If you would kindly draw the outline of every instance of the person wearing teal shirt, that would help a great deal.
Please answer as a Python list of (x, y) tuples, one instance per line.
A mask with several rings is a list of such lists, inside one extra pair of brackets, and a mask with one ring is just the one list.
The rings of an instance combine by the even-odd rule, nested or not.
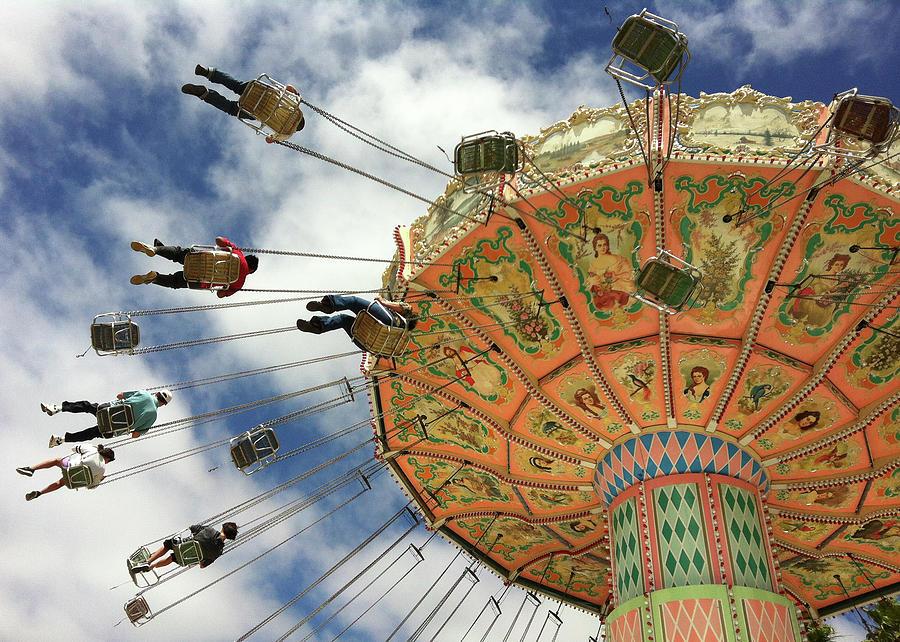
[[(157, 408), (170, 402), (173, 394), (167, 390), (160, 390), (153, 393), (143, 390), (118, 393), (117, 398), (132, 408), (134, 420), (131, 426), (132, 437), (136, 438), (147, 432), (155, 422), (157, 417)], [(99, 404), (87, 401), (78, 401), (74, 402), (64, 401), (60, 404), (47, 404), (41, 403), (41, 409), (47, 414), (52, 416), (59, 412), (82, 413), (96, 414), (101, 409), (117, 403), (117, 401), (104, 404)], [(51, 435), (49, 447), (54, 447), (66, 442), (79, 442), (102, 437), (99, 426), (95, 425), (91, 427), (74, 433), (66, 432), (64, 436)]]

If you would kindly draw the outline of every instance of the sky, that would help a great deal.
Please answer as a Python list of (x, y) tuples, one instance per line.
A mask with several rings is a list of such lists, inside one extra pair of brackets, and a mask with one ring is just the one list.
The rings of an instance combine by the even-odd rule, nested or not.
[[(580, 105), (603, 107), (619, 101), (615, 84), (603, 71), (616, 25), (646, 5), (628, 2), (196, 2), (6, 1), (0, 7), (0, 200), (0, 245), (7, 257), (2, 268), (1, 413), (4, 482), (1, 503), (0, 639), (234, 640), (301, 591), (404, 506), (407, 499), (386, 473), (372, 480), (373, 489), (302, 535), (185, 602), (180, 599), (250, 560), (325, 514), (356, 492), (349, 487), (250, 541), (205, 570), (193, 569), (145, 594), (152, 610), (170, 609), (140, 629), (123, 622), (122, 605), (135, 594), (123, 562), (133, 550), (228, 509), (369, 439), (368, 427), (326, 447), (285, 460), (249, 478), (234, 470), (222, 448), (84, 491), (62, 490), (25, 504), (23, 495), (56, 479), (52, 471), (38, 471), (30, 481), (13, 469), (65, 454), (65, 447), (47, 451), (48, 435), (90, 425), (76, 415), (48, 417), (39, 411), (40, 401), (109, 400), (120, 392), (350, 351), (344, 335), (316, 336), (295, 332), (138, 356), (75, 358), (88, 347), (90, 319), (105, 312), (161, 309), (218, 302), (206, 293), (129, 285), (130, 275), (168, 267), (163, 260), (130, 251), (130, 241), (209, 244), (220, 234), (245, 247), (389, 258), (394, 252), (391, 230), (424, 214), (423, 203), (320, 161), (265, 142), (240, 122), (179, 91), (200, 62), (246, 80), (263, 72), (297, 87), (308, 101), (436, 166), (450, 168), (445, 155), (463, 135), (492, 129), (528, 135), (567, 117)], [(650, 10), (676, 21), (690, 40), (691, 60), (681, 89), (691, 95), (733, 90), (747, 83), (763, 93), (825, 102), (847, 88), (900, 101), (896, 68), (900, 6), (892, 0), (838, 3), (821, 0), (714, 2), (649, 3)], [(174, 402), (160, 411), (160, 422), (205, 413), (360, 374), (356, 356), (177, 392)], [(141, 317), (142, 346), (293, 325), (304, 305), (293, 303)], [(444, 192), (445, 178), (366, 147), (308, 110), (305, 129), (292, 140), (430, 198)], [(378, 288), (382, 272), (378, 264), (264, 255), (247, 288), (333, 290)], [(227, 437), (333, 396), (333, 388), (185, 431), (123, 444), (109, 473)], [(341, 639), (384, 639), (447, 564), (450, 569), (432, 594), (441, 596), (466, 566), (438, 537), (425, 548), (426, 561)], [(251, 639), (276, 639), (339, 589), (409, 526), (401, 519), (361, 553)], [(356, 401), (278, 430), (284, 448), (293, 448), (367, 417), (368, 401), (363, 393)], [(490, 595), (503, 596), (507, 619), (524, 597), (482, 569), (472, 593), (442, 634), (458, 640)], [(563, 605), (560, 639), (586, 639), (597, 632), (597, 621)], [(298, 486), (305, 492), (372, 458), (367, 446)], [(366, 595), (381, 593), (411, 564), (403, 556)], [(842, 617), (832, 621), (848, 642), (863, 638), (858, 621)], [(334, 620), (329, 640), (368, 605), (361, 599)], [(386, 559), (429, 537), (420, 525)], [(255, 517), (300, 494), (294, 489), (256, 508)], [(553, 602), (544, 600), (527, 639), (533, 639)], [(244, 292), (227, 301), (254, 301), (276, 295)], [(404, 639), (431, 607), (428, 601), (411, 619)]]

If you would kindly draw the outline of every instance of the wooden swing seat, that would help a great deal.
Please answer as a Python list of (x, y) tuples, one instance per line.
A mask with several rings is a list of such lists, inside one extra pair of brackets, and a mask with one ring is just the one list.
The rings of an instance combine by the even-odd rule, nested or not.
[(115, 314), (111, 313), (96, 316), (90, 327), (91, 341), (92, 347), (99, 356), (124, 353), (132, 354), (135, 347), (139, 344), (140, 338), (139, 327), (126, 315)]
[(139, 587), (145, 587), (154, 584), (159, 580), (159, 576), (154, 569), (139, 573), (134, 570), (136, 567), (148, 564), (152, 553), (145, 547), (141, 547), (130, 556), (126, 561), (127, 568), (130, 576), (135, 585)]
[(81, 463), (81, 455), (74, 454), (69, 457), (69, 465), (63, 469), (63, 480), (67, 488), (74, 489), (89, 487), (93, 482), (93, 474), (90, 468), (85, 464)]
[[(650, 13), (645, 9), (639, 14), (630, 16), (618, 31), (612, 43), (613, 56), (606, 68), (607, 73), (615, 77), (648, 89), (653, 89), (642, 81), (650, 76), (659, 85), (669, 84), (680, 76), (680, 71), (675, 78), (669, 79), (677, 69), (686, 65), (685, 55), (689, 58), (687, 37), (678, 31), (677, 24)], [(626, 61), (633, 64), (645, 72), (639, 76), (626, 70), (621, 64)], [(622, 59), (616, 64), (617, 57)]]
[(225, 289), (238, 280), (240, 272), (240, 257), (229, 249), (225, 250), (206, 246), (193, 246), (190, 252), (185, 256), (183, 273), (185, 280), (190, 288), (198, 289), (200, 288), (216, 290)]
[(518, 146), (514, 136), (508, 132), (502, 134), (494, 133), (484, 133), (464, 138), (456, 147), (454, 154), (456, 172), (461, 175), (486, 172), (495, 172), (514, 173), (518, 170), (519, 160)]
[(255, 473), (275, 461), (277, 452), (280, 446), (278, 439), (273, 429), (260, 426), (250, 431), (231, 439), (230, 444), (231, 457), (237, 468), (247, 475)]
[(246, 122), (260, 133), (264, 133), (276, 140), (285, 140), (300, 128), (303, 121), (303, 115), (300, 109), (300, 97), (288, 91), (285, 86), (272, 79), (265, 74), (261, 74), (258, 78), (248, 83), (238, 102), (240, 108), (251, 114), (259, 122), (258, 127)]
[(96, 416), (97, 424), (103, 438), (109, 439), (130, 433), (134, 423), (133, 408), (123, 401), (121, 401), (99, 409)]
[(130, 622), (135, 626), (140, 626), (144, 624), (153, 617), (150, 607), (143, 596), (138, 596), (125, 603), (124, 608), (126, 614)]
[(900, 120), (900, 109), (894, 106), (888, 98), (858, 95), (855, 88), (836, 95), (830, 107), (831, 115), (828, 138), (824, 144), (815, 146), (815, 149), (827, 152), (833, 156), (858, 159), (870, 158), (886, 151), (897, 137)]
[[(409, 331), (406, 319), (398, 315), (403, 323), (403, 327), (390, 326), (386, 325), (378, 319), (367, 309), (358, 313), (351, 329), (351, 333), (355, 341), (361, 345), (369, 352), (377, 356), (389, 358), (398, 356), (407, 347), (409, 340)], [(369, 307), (375, 304), (374, 301)]]
[(199, 563), (202, 559), (202, 550), (199, 543), (191, 538), (175, 543), (173, 547), (172, 552), (175, 562), (180, 566), (188, 566)]
[[(665, 251), (661, 251), (659, 257), (653, 257), (642, 267), (635, 280), (636, 290), (634, 297), (662, 311), (672, 314), (679, 312), (689, 306), (702, 286), (701, 282), (702, 276), (699, 270)], [(677, 265), (673, 262), (678, 261), (682, 265)]]

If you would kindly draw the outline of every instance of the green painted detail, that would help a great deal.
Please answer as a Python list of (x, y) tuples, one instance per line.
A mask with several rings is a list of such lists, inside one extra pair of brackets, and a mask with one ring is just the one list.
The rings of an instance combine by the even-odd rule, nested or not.
[[(793, 636), (792, 640), (785, 640), (785, 642), (802, 642), (804, 639), (801, 635), (799, 623), (797, 616), (797, 610), (792, 600), (784, 596), (768, 591), (738, 586), (733, 586), (732, 593), (738, 606), (742, 606), (743, 600), (754, 600), (773, 603), (781, 605), (787, 608), (789, 614), (791, 615), (790, 620)], [(746, 613), (742, 607), (738, 611), (740, 625), (743, 631), (748, 630), (746, 619)]]
[[(779, 212), (766, 212), (767, 203), (793, 195), (796, 189), (793, 183), (786, 181), (767, 186), (761, 177), (743, 178), (739, 173), (731, 176), (711, 175), (698, 181), (688, 174), (674, 179), (675, 190), (685, 199), (685, 215), (678, 224), (678, 230), (684, 242), (689, 246), (686, 261), (699, 269), (703, 275), (704, 290), (692, 307), (701, 308), (708, 306), (725, 312), (743, 308), (747, 282), (752, 278), (752, 268), (757, 254), (755, 250), (762, 247), (771, 237), (774, 229), (773, 220), (778, 218)], [(740, 243), (727, 240), (726, 227), (720, 222), (722, 214), (734, 214), (740, 208), (750, 215), (756, 215), (744, 240)]]
[[(791, 626), (794, 633), (793, 637), (779, 642), (801, 642), (800, 632), (795, 609), (789, 598), (764, 590), (735, 586), (729, 595), (727, 586), (714, 584), (700, 584), (692, 586), (685, 586), (662, 589), (650, 593), (649, 599), (653, 623), (653, 634), (649, 629), (642, 630), (642, 637), (632, 639), (627, 642), (638, 640), (649, 642), (649, 635), (654, 635), (654, 640), (664, 639), (662, 628), (663, 616), (661, 607), (666, 604), (688, 600), (714, 600), (720, 603), (720, 611), (724, 617), (724, 638), (715, 642), (729, 642), (746, 641), (747, 624), (743, 604), (744, 600), (754, 600), (776, 604), (786, 607), (791, 615)], [(641, 612), (641, 620), (646, 620), (647, 598), (641, 595), (619, 604), (606, 618), (607, 626), (612, 625), (620, 618), (634, 611)], [(733, 607), (738, 617), (733, 618), (731, 600), (732, 596), (735, 600)], [(741, 636), (739, 639), (736, 629), (740, 629)]]
[(696, 484), (676, 484), (658, 488), (653, 491), (654, 511), (657, 535), (657, 545), (662, 566), (662, 585), (667, 587), (702, 584), (710, 581), (710, 564), (708, 558), (708, 549), (699, 494)]
[[(511, 246), (515, 235), (510, 227), (499, 227), (495, 238), (478, 241), (475, 246), (454, 261), (454, 265), (459, 267), (463, 276), (459, 288), (460, 293), (470, 296), (473, 307), (494, 320), (499, 325), (498, 330), (515, 342), (518, 348), (528, 355), (536, 355), (542, 352), (542, 341), (557, 342), (562, 335), (562, 325), (550, 312), (548, 307), (539, 305), (539, 299), (527, 287), (536, 280), (535, 271), (528, 258), (517, 255), (517, 249)], [(494, 277), (507, 282), (509, 297), (503, 298), (477, 296), (479, 282), (465, 276), (469, 274)], [(456, 288), (456, 269), (439, 276), (439, 284), (446, 288)], [(521, 247), (518, 251), (528, 251)]]
[(619, 600), (627, 600), (644, 592), (643, 573), (643, 561), (640, 548), (639, 531), (635, 498), (629, 498), (623, 502), (612, 511), (612, 531), (614, 539), (615, 578), (618, 592)]
[[(891, 245), (893, 215), (889, 210), (877, 208), (874, 204), (867, 202), (848, 203), (842, 194), (831, 194), (822, 201), (823, 208), (831, 211), (831, 215), (808, 239), (804, 248), (805, 260), (792, 282), (799, 286), (797, 294), (818, 297), (818, 301), (785, 297), (778, 309), (778, 320), (788, 327), (802, 320), (806, 334), (816, 337), (828, 335), (842, 317), (852, 312), (855, 297), (865, 292), (861, 285), (873, 286), (891, 272), (891, 251), (881, 253), (882, 262), (869, 269), (843, 250), (835, 251), (836, 246), (844, 247), (865, 232), (864, 238), (873, 240), (872, 245)], [(822, 269), (813, 267), (824, 262)]]
[(900, 339), (897, 335), (900, 317), (896, 316), (878, 327), (882, 329), (893, 333), (872, 332), (869, 337), (852, 352), (852, 362), (854, 366), (866, 371), (865, 375), (869, 382), (878, 385), (888, 383), (900, 373)]
[[(579, 280), (579, 291), (592, 315), (601, 320), (611, 318), (620, 305), (628, 314), (638, 312), (642, 305), (638, 300), (621, 296), (633, 291), (633, 283), (626, 285), (624, 281), (632, 281), (634, 271), (640, 267), (632, 251), (643, 243), (644, 230), (642, 222), (636, 218), (637, 207), (632, 203), (645, 192), (645, 186), (639, 181), (631, 181), (621, 190), (608, 186), (599, 186), (596, 191), (579, 195), (574, 200), (560, 201), (556, 210), (541, 210), (541, 215), (556, 219), (567, 230), (583, 235), (585, 225), (605, 230), (594, 232), (586, 242), (569, 236), (559, 238), (558, 253), (568, 263)], [(581, 214), (576, 219), (571, 212), (573, 203)], [(596, 246), (604, 238), (605, 252)], [(619, 302), (613, 302), (618, 296)]]
[[(419, 301), (417, 305), (422, 321), (419, 326), (421, 332), (411, 333), (410, 340), (417, 347), (397, 357), (396, 361), (399, 366), (421, 367), (440, 380), (451, 380), (457, 385), (491, 403), (505, 403), (509, 394), (510, 380), (506, 369), (497, 362), (489, 350), (479, 349), (467, 339), (468, 331), (443, 315), (442, 310), (428, 301)], [(463, 361), (468, 365), (468, 374), (459, 366)]]
[(731, 558), (732, 570), (735, 585), (744, 586), (766, 590), (772, 589), (772, 584), (768, 563), (768, 554), (755, 495), (750, 491), (734, 486), (719, 484), (722, 500), (725, 529)]

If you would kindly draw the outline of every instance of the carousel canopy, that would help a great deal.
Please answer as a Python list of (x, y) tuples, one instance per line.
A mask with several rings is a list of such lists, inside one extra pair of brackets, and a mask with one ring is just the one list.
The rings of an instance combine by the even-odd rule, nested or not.
[[(638, 475), (720, 469), (758, 484), (765, 494), (773, 548), (787, 596), (823, 616), (900, 589), (900, 325), (897, 312), (900, 238), (898, 144), (841, 178), (848, 159), (810, 151), (827, 137), (828, 106), (763, 95), (745, 86), (732, 93), (682, 97), (675, 128), (637, 118), (635, 132), (624, 108), (584, 109), (530, 137), (519, 138), (525, 168), (490, 192), (454, 180), (426, 217), (397, 230), (398, 264), (385, 275), (386, 284), (415, 304), (421, 319), (401, 356), (371, 362), (373, 411), (380, 454), (430, 525), (504, 578), (593, 612), (608, 611), (611, 591), (607, 512), (608, 500)], [(655, 519), (660, 534), (697, 529), (682, 510)], [(693, 555), (687, 548), (671, 564), (690, 574)], [(629, 107), (634, 115), (650, 112), (640, 100)], [(645, 153), (659, 170), (648, 178)]]

